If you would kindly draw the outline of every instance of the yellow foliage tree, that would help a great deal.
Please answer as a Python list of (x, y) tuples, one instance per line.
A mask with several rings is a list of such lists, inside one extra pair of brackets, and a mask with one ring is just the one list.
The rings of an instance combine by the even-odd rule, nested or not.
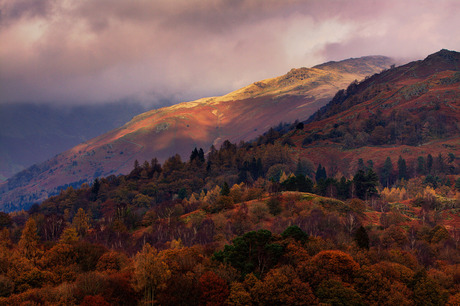
[(66, 228), (65, 228), (60, 237), (60, 243), (68, 244), (72, 244), (78, 241), (79, 239), (78, 234), (75, 228), (73, 227), (68, 227)]
[(171, 276), (171, 272), (167, 264), (163, 260), (156, 249), (149, 244), (145, 244), (141, 252), (138, 253), (135, 258), (135, 279), (138, 290), (143, 291), (144, 293), (144, 303), (147, 305), (153, 305), (155, 301), (155, 295), (159, 289), (163, 288), (166, 284), (166, 282)]
[(38, 245), (39, 241), (39, 237), (37, 233), (37, 228), (35, 220), (33, 218), (29, 218), (24, 227), (21, 237), (19, 241), (19, 248), (23, 255), (28, 259), (35, 259), (39, 252)]
[(85, 236), (86, 233), (89, 229), (89, 217), (82, 208), (79, 208), (76, 214), (73, 219), (72, 224), (72, 225), (80, 236)]

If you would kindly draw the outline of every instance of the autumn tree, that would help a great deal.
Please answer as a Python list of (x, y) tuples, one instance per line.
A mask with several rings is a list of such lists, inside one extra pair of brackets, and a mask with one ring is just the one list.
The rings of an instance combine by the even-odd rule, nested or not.
[(37, 228), (35, 220), (33, 218), (29, 218), (25, 225), (20, 239), (18, 245), (23, 255), (28, 259), (33, 259), (38, 255), (39, 251), (38, 247), (39, 243), (39, 237), (37, 233)]
[(138, 290), (143, 291), (145, 305), (154, 305), (157, 291), (165, 286), (166, 281), (171, 277), (171, 272), (167, 264), (162, 259), (157, 250), (148, 244), (145, 244), (141, 252), (138, 252), (135, 258), (135, 278)]
[(365, 304), (361, 296), (352, 288), (344, 285), (344, 283), (338, 280), (334, 279), (323, 280), (316, 292), (316, 294), (320, 300), (320, 302), (325, 303), (329, 305), (365, 305)]
[(260, 281), (256, 283), (252, 291), (254, 295), (256, 304), (263, 305), (313, 305), (317, 304), (317, 300), (312, 291), (310, 285), (306, 282), (302, 282), (297, 275), (292, 267), (288, 266), (283, 266), (279, 268), (270, 270), (267, 274), (263, 281)]
[(67, 227), (61, 234), (59, 242), (61, 243), (68, 244), (72, 244), (78, 241), (79, 239), (78, 234), (75, 228), (73, 227)]
[(334, 277), (338, 277), (346, 282), (351, 282), (354, 276), (359, 269), (359, 264), (348, 254), (341, 251), (335, 250), (330, 250), (326, 251), (322, 251), (315, 255), (311, 260), (309, 264), (311, 269), (309, 273), (311, 278), (315, 283), (319, 283), (325, 279), (329, 279)]
[(73, 219), (72, 224), (72, 225), (80, 236), (84, 237), (89, 229), (89, 217), (82, 208), (79, 208), (76, 214)]
[(223, 305), (229, 294), (229, 290), (227, 282), (212, 271), (205, 272), (200, 278), (199, 282), (201, 290), (201, 300), (204, 305)]
[(251, 305), (252, 303), (252, 298), (250, 294), (243, 284), (239, 282), (235, 282), (231, 284), (231, 286), (229, 296), (226, 302), (228, 305), (235, 306)]

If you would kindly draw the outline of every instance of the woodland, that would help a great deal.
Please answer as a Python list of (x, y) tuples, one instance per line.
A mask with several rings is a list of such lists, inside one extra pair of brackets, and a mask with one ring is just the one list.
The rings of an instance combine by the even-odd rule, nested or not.
[(458, 215), (460, 188), (459, 169), (455, 156), (420, 156), (415, 163), (407, 163), (403, 157), (388, 156), (381, 166), (361, 159), (354, 174), (349, 177), (328, 175), (328, 166), (317, 165), (306, 159), (293, 160), (290, 153), (292, 146), (286, 137), (299, 132), (304, 127), (297, 123), (281, 129), (273, 129), (253, 142), (236, 145), (227, 141), (218, 149), (212, 148), (206, 157), (202, 149), (194, 149), (188, 160), (182, 161), (179, 155), (172, 156), (161, 165), (156, 159), (142, 164), (136, 161), (130, 174), (96, 179), (91, 185), (83, 184), (78, 190), (71, 187), (26, 211), (0, 214), (1, 237), (0, 254), (0, 305), (131, 305), (146, 304), (181, 305), (458, 305), (460, 301), (460, 269)]

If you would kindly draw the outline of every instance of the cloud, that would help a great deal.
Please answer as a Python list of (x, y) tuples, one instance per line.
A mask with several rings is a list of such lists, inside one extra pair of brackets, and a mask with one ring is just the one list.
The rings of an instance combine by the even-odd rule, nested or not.
[(421, 58), (442, 48), (460, 50), (460, 22), (458, 18), (460, 4), (457, 0), (381, 1), (358, 0), (354, 1), (246, 0), (157, 0), (83, 0), (79, 1), (63, 0), (0, 0), (0, 102), (100, 103), (128, 98), (149, 103), (167, 100), (177, 102), (226, 93), (261, 79), (283, 74), (292, 67), (311, 66), (329, 60), (336, 60), (373, 54), (410, 58)]

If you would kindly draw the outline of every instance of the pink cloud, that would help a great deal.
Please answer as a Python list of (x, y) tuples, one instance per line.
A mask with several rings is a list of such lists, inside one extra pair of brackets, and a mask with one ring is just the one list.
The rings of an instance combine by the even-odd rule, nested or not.
[(2, 0), (0, 4), (0, 103), (24, 101), (67, 103), (88, 103), (103, 102), (131, 97), (151, 104), (166, 98), (176, 102), (225, 93), (255, 81), (282, 74), (294, 67), (311, 66), (326, 61), (377, 54), (414, 59), (423, 57), (442, 48), (460, 50), (460, 2), (456, 0), (431, 1), (425, 0), (399, 1), (395, 0), (379, 1), (360, 0), (352, 1), (337, 1), (213, 0), (147, 1), (103, 0), (69, 1)]

